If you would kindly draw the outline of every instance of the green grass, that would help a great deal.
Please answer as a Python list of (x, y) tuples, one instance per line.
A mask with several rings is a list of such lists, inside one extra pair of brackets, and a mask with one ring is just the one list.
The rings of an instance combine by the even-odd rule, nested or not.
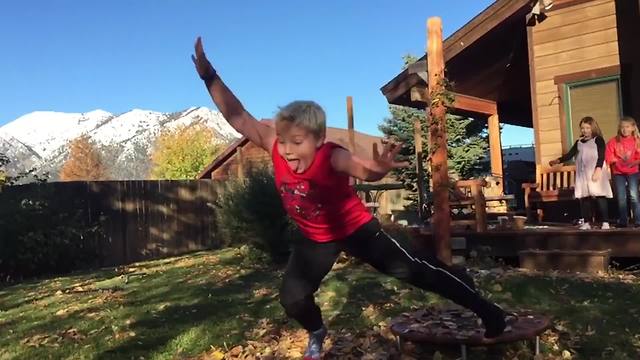
[[(245, 247), (191, 254), (187, 256), (133, 264), (126, 268), (127, 277), (111, 269), (27, 282), (0, 289), (0, 359), (169, 359), (198, 357), (215, 349), (225, 352), (237, 345), (247, 346), (248, 342), (262, 337), (265, 333), (294, 333), (298, 327), (287, 319), (279, 305), (277, 293), (281, 278), (281, 270), (268, 265), (268, 261)], [(480, 286), (495, 300), (511, 308), (527, 308), (551, 314), (557, 327), (543, 336), (543, 349), (550, 359), (566, 350), (576, 359), (636, 359), (640, 345), (640, 312), (637, 305), (640, 298), (640, 284), (632, 277), (583, 278), (567, 276), (546, 276), (509, 272), (505, 275), (487, 275), (480, 277)], [(333, 338), (334, 347), (351, 335), (366, 337), (375, 329), (383, 331), (385, 320), (421, 305), (441, 303), (439, 296), (413, 289), (355, 262), (338, 264), (323, 283), (318, 296), (328, 327), (338, 331)], [(515, 345), (505, 349), (511, 360), (516, 353), (519, 359), (531, 358), (523, 345)], [(392, 341), (384, 337), (376, 337), (376, 350), (393, 349)], [(475, 358), (490, 358), (484, 352), (477, 352)]]

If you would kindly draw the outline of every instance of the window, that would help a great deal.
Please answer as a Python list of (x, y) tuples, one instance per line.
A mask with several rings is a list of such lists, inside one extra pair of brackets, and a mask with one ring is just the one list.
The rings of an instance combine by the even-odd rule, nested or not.
[(605, 141), (612, 137), (617, 133), (618, 123), (622, 113), (620, 77), (616, 75), (583, 81), (565, 83), (564, 110), (566, 121), (566, 126), (567, 146), (571, 147), (580, 136), (579, 121), (586, 116), (591, 116), (596, 120), (602, 130)]

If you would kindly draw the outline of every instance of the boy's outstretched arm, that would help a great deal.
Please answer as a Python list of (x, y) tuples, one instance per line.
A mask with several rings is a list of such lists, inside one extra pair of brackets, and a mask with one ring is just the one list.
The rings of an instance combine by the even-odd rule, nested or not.
[(395, 159), (402, 148), (402, 144), (396, 144), (389, 142), (384, 147), (382, 155), (378, 153), (377, 148), (374, 148), (373, 159), (370, 160), (362, 159), (352, 154), (348, 150), (341, 148), (337, 148), (332, 152), (331, 162), (334, 169), (364, 181), (377, 181), (383, 178), (390, 171), (397, 168), (408, 167), (410, 163), (405, 161), (401, 162), (396, 161)]
[(246, 110), (238, 99), (224, 83), (208, 60), (203, 49), (201, 38), (198, 37), (195, 44), (195, 55), (191, 56), (200, 77), (204, 82), (213, 101), (223, 116), (232, 127), (255, 144), (269, 152), (271, 151), (276, 137), (275, 129), (258, 121)]

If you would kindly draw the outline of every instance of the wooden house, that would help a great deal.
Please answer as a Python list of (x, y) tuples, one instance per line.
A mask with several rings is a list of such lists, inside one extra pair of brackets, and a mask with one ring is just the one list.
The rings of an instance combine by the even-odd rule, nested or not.
[[(584, 116), (593, 116), (601, 126), (606, 138), (614, 136), (620, 116), (629, 115), (640, 121), (640, 6), (638, 0), (497, 0), (444, 41), (445, 74), (452, 83), (456, 99), (452, 111), (488, 121), (492, 173), (499, 176), (503, 174), (500, 138), (500, 123), (509, 124), (533, 128), (538, 179), (550, 160), (556, 158), (569, 149), (578, 136), (577, 122)], [(428, 99), (425, 57), (400, 73), (380, 89), (390, 103), (425, 109)]]
[[(494, 175), (502, 174), (500, 123), (530, 127), (534, 133), (536, 172), (536, 184), (531, 184), (543, 201), (556, 201), (571, 193), (572, 167), (549, 168), (548, 162), (566, 152), (578, 137), (576, 125), (583, 116), (593, 116), (601, 126), (607, 138), (614, 136), (620, 116), (625, 115), (640, 119), (640, 14), (640, 0), (497, 0), (446, 39), (443, 46), (446, 78), (452, 83), (455, 99), (450, 111), (488, 121), (491, 167)], [(585, 264), (602, 253), (612, 257), (640, 257), (640, 247), (637, 241), (638, 229), (584, 230), (551, 224), (543, 224), (523, 228), (485, 232), (454, 232), (454, 236), (465, 237), (467, 248), (488, 247), (493, 256), (550, 259), (573, 264)], [(426, 55), (397, 75), (380, 89), (389, 103), (424, 109), (429, 103)], [(434, 236), (426, 229), (419, 232), (427, 238)], [(539, 253), (530, 254), (533, 249), (541, 249)]]

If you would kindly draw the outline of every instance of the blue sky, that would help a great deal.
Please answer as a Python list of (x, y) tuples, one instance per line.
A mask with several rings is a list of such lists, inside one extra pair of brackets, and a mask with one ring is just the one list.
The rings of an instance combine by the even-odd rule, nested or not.
[[(82, 1), (76, 0), (3, 1), (0, 11), (0, 71), (2, 82), (0, 89), (0, 126), (24, 114), (39, 110), (82, 112), (101, 109), (114, 113), (122, 113), (134, 108), (171, 112), (194, 106), (215, 108), (193, 68), (190, 58), (195, 37), (202, 35), (206, 52), (224, 80), (255, 117), (272, 117), (277, 108), (295, 99), (311, 99), (321, 104), (327, 112), (329, 126), (346, 127), (346, 96), (353, 96), (356, 130), (376, 134), (378, 125), (388, 114), (388, 106), (379, 89), (400, 71), (404, 54), (424, 54), (426, 21), (429, 16), (442, 17), (445, 38), (493, 2), (489, 0), (414, 1), (346, 0), (269, 1), (139, 0)], [(503, 134), (503, 145), (533, 142), (531, 129), (508, 127)]]

